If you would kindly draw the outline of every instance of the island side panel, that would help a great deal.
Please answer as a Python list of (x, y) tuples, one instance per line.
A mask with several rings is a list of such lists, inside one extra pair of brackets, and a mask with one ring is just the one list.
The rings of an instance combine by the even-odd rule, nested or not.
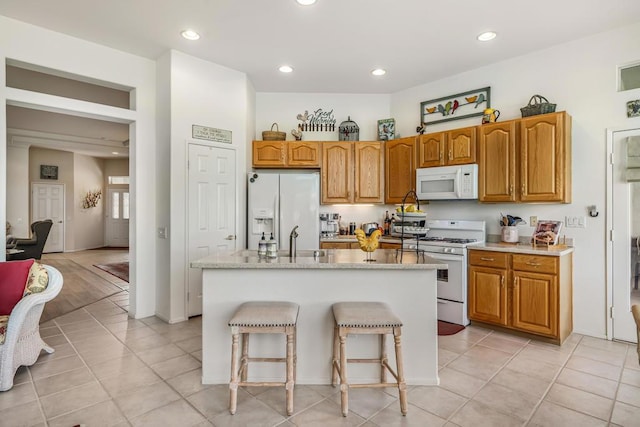
[[(331, 384), (331, 352), (333, 328), (332, 304), (339, 301), (386, 301), (403, 322), (402, 341), (406, 383), (416, 385), (438, 385), (437, 337), (436, 270), (333, 269), (203, 269), (203, 354), (202, 367), (204, 384), (221, 384), (229, 382), (231, 345), (230, 329), (227, 323), (235, 309), (243, 302), (255, 300), (288, 300), (299, 304), (297, 359), (297, 384)], [(282, 356), (284, 349), (284, 336), (257, 335), (251, 335), (251, 355), (265, 357)], [(377, 341), (371, 336), (359, 335), (348, 339), (348, 357), (369, 357), (376, 353)], [(249, 372), (250, 380), (281, 381), (284, 374), (284, 364), (257, 364), (251, 364)], [(380, 368), (368, 365), (349, 365), (349, 376), (352, 382), (377, 381)], [(388, 338), (389, 360), (394, 366), (393, 338)]]

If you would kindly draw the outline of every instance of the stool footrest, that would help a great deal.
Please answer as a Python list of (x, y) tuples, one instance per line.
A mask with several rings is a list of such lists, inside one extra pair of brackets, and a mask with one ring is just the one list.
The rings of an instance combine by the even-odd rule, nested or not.
[(382, 359), (364, 358), (350, 358), (346, 360), (349, 363), (375, 363), (380, 364), (382, 363)]
[(398, 384), (396, 383), (384, 383), (362, 384), (355, 384), (349, 383), (348, 386), (350, 388), (385, 388), (389, 387), (398, 388)]
[(286, 358), (246, 358), (247, 362), (286, 362)]
[(266, 386), (269, 387), (275, 387), (279, 386), (282, 387), (286, 386), (286, 382), (239, 382), (237, 386), (256, 387)]

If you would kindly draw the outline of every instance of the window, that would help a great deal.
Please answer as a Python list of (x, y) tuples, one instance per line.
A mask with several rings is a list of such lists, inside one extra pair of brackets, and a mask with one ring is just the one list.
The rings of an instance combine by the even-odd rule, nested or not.
[(619, 68), (619, 91), (623, 91), (640, 88), (640, 63), (636, 63), (631, 65), (630, 65)]
[(128, 185), (129, 183), (129, 176), (109, 176), (108, 179), (108, 183), (114, 185)]

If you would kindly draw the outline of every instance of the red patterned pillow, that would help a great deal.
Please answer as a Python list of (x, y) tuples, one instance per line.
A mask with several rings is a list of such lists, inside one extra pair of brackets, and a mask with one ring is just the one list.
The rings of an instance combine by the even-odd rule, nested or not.
[(0, 262), (0, 315), (9, 315), (15, 306), (23, 296), (30, 269), (34, 261), (33, 259), (16, 261)]

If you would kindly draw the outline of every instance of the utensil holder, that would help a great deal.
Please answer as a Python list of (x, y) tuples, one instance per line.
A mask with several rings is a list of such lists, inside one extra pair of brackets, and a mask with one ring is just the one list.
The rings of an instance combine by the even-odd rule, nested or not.
[(518, 230), (516, 226), (503, 226), (501, 232), (501, 238), (502, 242), (511, 243), (516, 243), (519, 241), (519, 237)]

